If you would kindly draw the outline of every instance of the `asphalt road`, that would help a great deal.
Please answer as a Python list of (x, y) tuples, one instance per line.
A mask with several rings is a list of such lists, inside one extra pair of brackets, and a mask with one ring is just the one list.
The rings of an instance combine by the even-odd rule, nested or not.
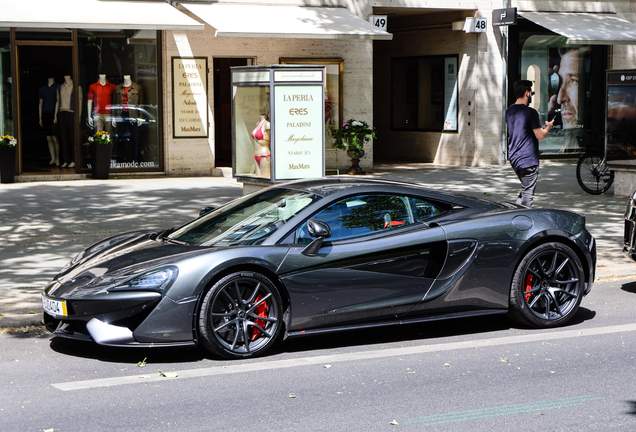
[(149, 430), (210, 431), (450, 431), (607, 431), (636, 429), (636, 382), (633, 378), (636, 365), (636, 325), (633, 312), (636, 306), (636, 280), (597, 283), (569, 327), (538, 331), (513, 327), (503, 316), (438, 322), (283, 341), (267, 357), (243, 361), (218, 361), (199, 349), (109, 349), (90, 344), (53, 338), (39, 330), (0, 334), (0, 423), (5, 431), (145, 431)]

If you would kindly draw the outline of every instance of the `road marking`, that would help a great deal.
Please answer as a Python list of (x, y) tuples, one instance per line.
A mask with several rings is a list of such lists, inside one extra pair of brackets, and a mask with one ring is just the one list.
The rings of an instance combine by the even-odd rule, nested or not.
[(551, 400), (539, 401), (513, 405), (507, 405), (481, 409), (455, 412), (419, 417), (400, 421), (400, 424), (412, 424), (435, 425), (493, 417), (498, 416), (517, 414), (536, 411), (541, 411), (580, 405), (585, 402), (601, 399), (601, 397), (590, 395), (571, 397)]
[(65, 391), (76, 390), (132, 384), (139, 384), (176, 379), (201, 377), (269, 370), (334, 363), (339, 362), (364, 360), (465, 349), (482, 348), (520, 343), (539, 342), (571, 338), (602, 335), (625, 332), (636, 331), (636, 324), (621, 325), (583, 329), (535, 333), (526, 335), (510, 336), (498, 338), (475, 340), (398, 348), (390, 348), (377, 350), (319, 356), (236, 364), (214, 367), (175, 371), (179, 375), (175, 378), (165, 378), (158, 373), (70, 382), (51, 384), (55, 388)]

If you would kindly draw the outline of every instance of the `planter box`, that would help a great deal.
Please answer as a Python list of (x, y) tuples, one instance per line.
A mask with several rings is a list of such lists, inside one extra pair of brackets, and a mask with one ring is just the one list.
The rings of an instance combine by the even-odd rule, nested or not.
[(109, 174), (113, 145), (114, 144), (104, 144), (90, 143), (91, 161), (91, 170), (93, 179), (109, 179)]
[(15, 179), (15, 166), (16, 146), (12, 147), (0, 146), (0, 179), (1, 183), (14, 183)]

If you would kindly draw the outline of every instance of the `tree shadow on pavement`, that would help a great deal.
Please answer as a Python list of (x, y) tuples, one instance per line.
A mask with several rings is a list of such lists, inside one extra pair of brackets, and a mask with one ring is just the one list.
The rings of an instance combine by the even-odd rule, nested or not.
[(622, 290), (629, 293), (636, 294), (636, 281), (632, 281), (622, 285), (621, 288)]

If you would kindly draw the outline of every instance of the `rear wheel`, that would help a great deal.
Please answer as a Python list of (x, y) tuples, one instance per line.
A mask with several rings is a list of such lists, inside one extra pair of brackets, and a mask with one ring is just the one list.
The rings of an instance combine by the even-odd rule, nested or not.
[(230, 359), (252, 357), (262, 354), (273, 345), (281, 329), (282, 309), (282, 301), (279, 293), (274, 284), (264, 275), (254, 272), (237, 272), (226, 276), (214, 284), (204, 297), (199, 314), (199, 333), (203, 346), (214, 354)]
[(511, 317), (522, 324), (540, 328), (555, 327), (563, 324), (572, 318), (578, 309), (583, 295), (584, 287), (584, 275), (581, 263), (576, 254), (567, 246), (560, 243), (548, 243), (539, 246), (532, 250), (523, 258), (516, 271), (513, 280), (510, 295), (510, 313)]
[(614, 172), (608, 168), (604, 158), (602, 154), (595, 152), (586, 152), (579, 159), (576, 172), (577, 180), (582, 189), (586, 192), (592, 194), (601, 194), (607, 192), (613, 183), (614, 177)]

